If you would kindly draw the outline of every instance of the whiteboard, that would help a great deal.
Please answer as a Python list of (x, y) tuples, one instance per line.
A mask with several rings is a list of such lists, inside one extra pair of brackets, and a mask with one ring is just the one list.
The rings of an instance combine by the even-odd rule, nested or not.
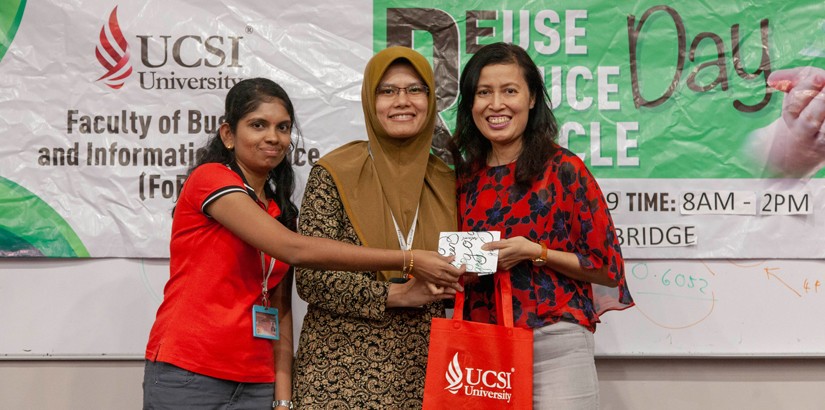
[[(638, 306), (623, 311), (606, 313), (596, 331), (597, 357), (690, 357), (735, 356), (794, 357), (825, 356), (825, 261), (813, 260), (633, 260), (626, 263), (629, 286)], [(0, 259), (0, 359), (141, 359), (168, 274), (168, 259)], [(293, 293), (296, 341), (307, 306)]]
[(3, 307), (0, 311), (0, 358), (142, 358), (156, 311), (162, 299), (162, 290), (168, 275), (168, 259), (30, 259), (10, 258), (0, 260), (0, 299)]
[(638, 260), (626, 262), (626, 272), (631, 293), (636, 301), (636, 307), (619, 312), (605, 313), (595, 335), (597, 356), (698, 356), (825, 356), (825, 260)]

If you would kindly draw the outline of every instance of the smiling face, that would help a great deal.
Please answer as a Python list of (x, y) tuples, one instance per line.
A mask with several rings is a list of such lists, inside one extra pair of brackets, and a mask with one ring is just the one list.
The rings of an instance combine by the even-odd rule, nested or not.
[(220, 130), (221, 138), (225, 146), (234, 152), (237, 163), (249, 181), (265, 179), (269, 172), (283, 161), (289, 149), (291, 138), (292, 120), (282, 101), (276, 97), (268, 101), (260, 103), (256, 109), (243, 116), (238, 122), (234, 133), (227, 123), (222, 124)]
[(516, 63), (511, 64), (492, 64), (486, 66), (481, 70), (473, 101), (472, 114), (475, 125), (485, 137), (490, 141), (494, 148), (514, 147), (520, 147), (522, 136), (526, 128), (529, 117), (529, 110), (535, 105), (535, 98), (531, 94), (521, 69)]
[(377, 87), (376, 102), (376, 114), (380, 123), (390, 138), (406, 139), (414, 136), (420, 132), (426, 124), (428, 107), (428, 94), (424, 92), (412, 95), (405, 90), (398, 90), (398, 94), (379, 92), (380, 90), (394, 87), (408, 89), (415, 86), (424, 86), (424, 82), (410, 64), (404, 63), (392, 64), (385, 72)]

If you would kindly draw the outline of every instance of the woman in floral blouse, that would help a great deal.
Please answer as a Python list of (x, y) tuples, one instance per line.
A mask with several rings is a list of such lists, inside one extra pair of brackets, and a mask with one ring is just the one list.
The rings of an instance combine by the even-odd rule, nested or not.
[(534, 408), (590, 409), (598, 407), (598, 382), (594, 361), (593, 333), (600, 314), (607, 310), (628, 308), (634, 304), (626, 285), (623, 259), (612, 221), (599, 185), (579, 157), (557, 144), (558, 126), (549, 106), (541, 74), (527, 53), (518, 46), (502, 43), (484, 46), (471, 58), (462, 72), (456, 131), (451, 145), (459, 183), (458, 205), (460, 229), (470, 231), (500, 231), (503, 240), (487, 245), (492, 249), (499, 249), (499, 265), (496, 274), (466, 281), (465, 317), (475, 321), (497, 323), (494, 289), (502, 275), (510, 275), (512, 283), (514, 324), (534, 331)]

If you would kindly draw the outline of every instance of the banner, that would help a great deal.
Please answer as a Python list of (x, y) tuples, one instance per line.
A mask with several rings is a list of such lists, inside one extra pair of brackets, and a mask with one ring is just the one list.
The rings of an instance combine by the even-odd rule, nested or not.
[(810, 135), (799, 135), (803, 120), (824, 121), (782, 108), (797, 84), (788, 80), (778, 92), (768, 85), (768, 77), (794, 69), (825, 70), (825, 23), (820, 2), (810, 0), (720, 4), (692, 0), (665, 5), (654, 1), (612, 2), (468, 1), (309, 1), (300, 3), (151, 1), (138, 5), (97, 0), (66, 3), (51, 0), (38, 2), (11, 1), (0, 7), (0, 57), (0, 253), (9, 256), (90, 257), (167, 257), (171, 211), (187, 171), (207, 137), (218, 129), (225, 92), (241, 78), (264, 76), (282, 84), (295, 102), (300, 132), (298, 148), (291, 157), (301, 187), (313, 162), (344, 142), (366, 138), (359, 98), (363, 67), (374, 52), (391, 45), (411, 46), (429, 58), (435, 69), (440, 120), (433, 151), (447, 158), (444, 148), (454, 127), (459, 75), (464, 64), (483, 45), (503, 40), (524, 47), (543, 71), (551, 104), (561, 127), (559, 143), (582, 157), (604, 190), (627, 258), (820, 258), (825, 256), (825, 192), (821, 167), (825, 160), (825, 138), (821, 129), (810, 125)]

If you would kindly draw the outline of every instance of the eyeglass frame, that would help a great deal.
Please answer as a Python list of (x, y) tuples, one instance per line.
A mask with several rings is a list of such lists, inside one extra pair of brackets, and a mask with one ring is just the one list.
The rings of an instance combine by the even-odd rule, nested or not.
[[(400, 96), (402, 90), (409, 96), (414, 96), (423, 95), (428, 96), (430, 91), (428, 86), (424, 84), (413, 84), (406, 87), (400, 87), (392, 85), (382, 85), (377, 88), (375, 92), (377, 97), (387, 97), (396, 98)], [(411, 93), (408, 89), (413, 87), (421, 87), (422, 92), (415, 92)], [(390, 94), (383, 93), (382, 91), (392, 91), (392, 93)]]

